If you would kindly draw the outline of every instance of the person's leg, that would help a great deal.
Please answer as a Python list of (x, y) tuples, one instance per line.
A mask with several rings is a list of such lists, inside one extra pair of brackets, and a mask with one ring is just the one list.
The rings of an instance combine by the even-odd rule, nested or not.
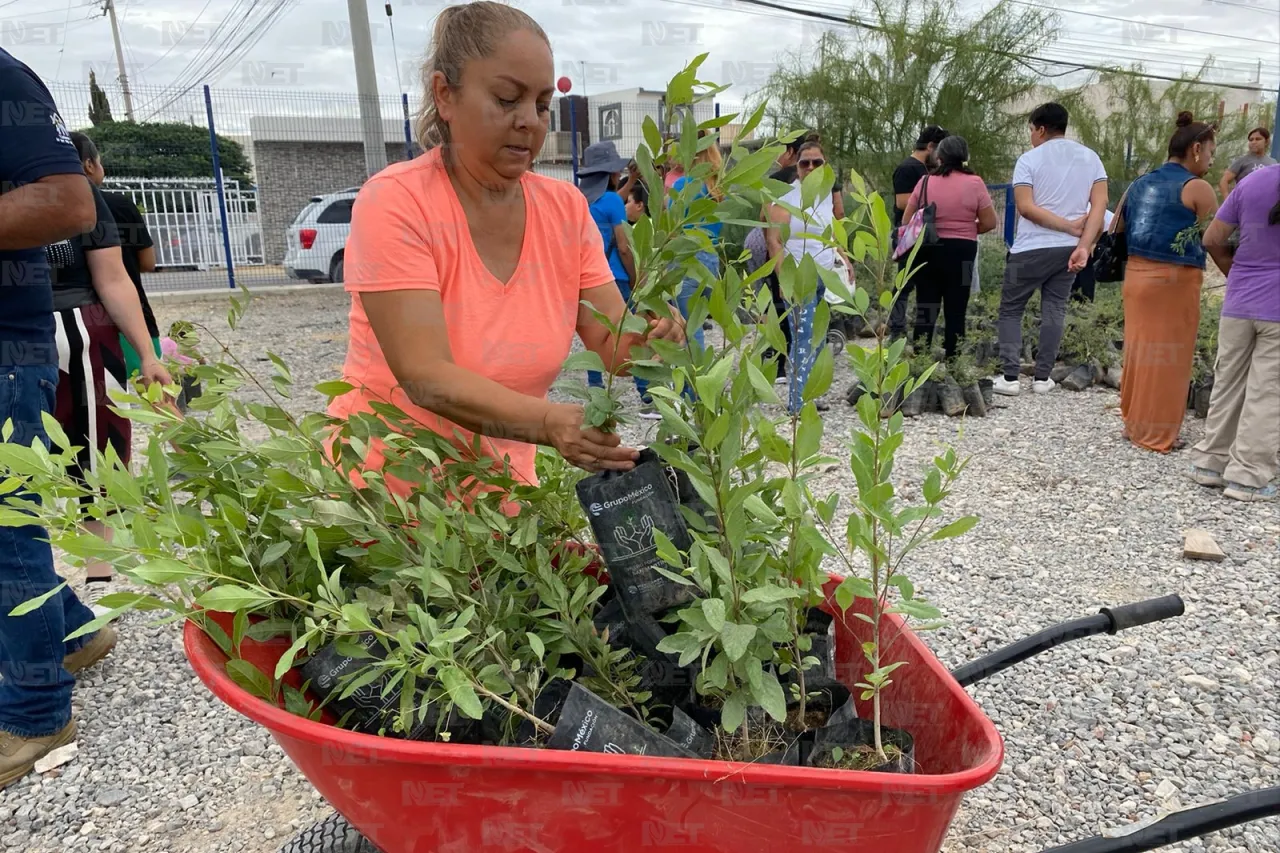
[(772, 298), (775, 312), (780, 319), (780, 324), (786, 346), (786, 352), (778, 353), (771, 348), (764, 354), (764, 361), (776, 359), (778, 364), (778, 378), (785, 377), (788, 371), (787, 354), (791, 352), (793, 346), (792, 337), (792, 320), (788, 317), (789, 306), (782, 294), (780, 283), (775, 272), (770, 274), (766, 279)]
[(1015, 254), (1011, 253), (1007, 256), (997, 323), (999, 353), (1003, 368), (1004, 379), (1013, 382), (1017, 381), (1020, 373), (1022, 338), (1022, 319), (1028, 302), (1041, 282), (1035, 277), (1036, 258), (1041, 250)]
[(918, 251), (916, 256), (918, 267), (912, 279), (915, 285), (916, 307), (913, 328), (913, 340), (919, 342), (923, 339), (926, 346), (931, 345), (942, 305), (943, 284), (946, 277), (944, 267), (946, 262), (945, 253), (942, 247), (922, 247)]
[(1232, 446), (1236, 439), (1250, 374), (1250, 364), (1254, 357), (1255, 333), (1253, 321), (1224, 317), (1220, 321), (1214, 381), (1204, 438), (1194, 448), (1191, 455), (1194, 468), (1220, 476), (1228, 467)]
[(817, 300), (815, 299), (804, 305), (795, 306), (789, 318), (789, 323), (793, 324), (792, 339), (792, 347), (789, 360), (792, 367), (788, 392), (788, 409), (792, 414), (799, 412), (803, 406), (803, 396), (804, 388), (817, 356), (819, 348), (813, 340)]
[[(1280, 322), (1252, 322), (1256, 336), (1235, 440), (1230, 450), (1230, 460), (1224, 472), (1230, 491), (1235, 492), (1238, 485), (1248, 490), (1265, 489), (1276, 476), (1277, 455), (1280, 451)], [(1218, 377), (1215, 373), (1214, 397), (1216, 397)]]
[[(890, 338), (896, 338), (905, 336), (907, 329), (907, 318), (911, 294), (918, 282), (920, 273), (915, 273), (903, 286), (890, 310), (889, 325)], [(899, 271), (903, 268), (906, 263), (905, 259), (898, 262)], [(921, 253), (917, 251), (917, 263)]]
[(967, 318), (967, 307), (971, 294), (973, 267), (976, 262), (977, 242), (969, 240), (950, 240), (945, 267), (946, 277), (943, 288), (944, 314), (944, 345), (947, 358), (954, 358), (958, 351), (959, 343), (964, 338)]
[[(707, 288), (699, 277), (689, 276), (683, 280), (677, 299), (677, 305), (683, 317), (688, 320), (690, 313), (690, 305), (695, 296), (700, 296), (705, 299), (708, 292)], [(691, 326), (686, 328), (686, 334), (693, 339), (699, 351), (705, 348), (705, 339), (703, 327), (699, 322), (695, 328)], [(718, 268), (718, 257), (709, 252), (698, 252), (697, 257), (713, 276)]]
[[(60, 743), (50, 737), (67, 731), (71, 718), (71, 692), (75, 680), (62, 666), (62, 659), (68, 650), (63, 637), (90, 621), (87, 612), (67, 589), (24, 616), (10, 616), (10, 611), (18, 605), (45, 594), (63, 582), (54, 572), (52, 550), (41, 527), (0, 527), (0, 731), (21, 738), (15, 749), (0, 752), (0, 787), (22, 777), (35, 759)], [(26, 445), (37, 439), (48, 444), (41, 419), (42, 412), (52, 412), (58, 372), (56, 366), (17, 365), (0, 368), (0, 422), (11, 421), (14, 429), (9, 441)], [(35, 739), (51, 739), (47, 742), (27, 743)]]
[(1048, 380), (1055, 363), (1065, 328), (1067, 305), (1075, 275), (1067, 267), (1072, 249), (1049, 249), (1040, 270), (1043, 283), (1041, 293), (1041, 321), (1034, 379), (1038, 381)]

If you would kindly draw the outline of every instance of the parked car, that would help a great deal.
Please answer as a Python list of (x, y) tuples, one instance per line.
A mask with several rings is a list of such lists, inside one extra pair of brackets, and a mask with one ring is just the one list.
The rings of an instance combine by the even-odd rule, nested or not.
[(284, 264), (288, 276), (317, 283), (327, 281), (341, 283), (344, 279), (344, 255), (345, 243), (350, 230), (352, 206), (359, 188), (353, 187), (332, 193), (312, 197), (287, 230), (287, 248)]

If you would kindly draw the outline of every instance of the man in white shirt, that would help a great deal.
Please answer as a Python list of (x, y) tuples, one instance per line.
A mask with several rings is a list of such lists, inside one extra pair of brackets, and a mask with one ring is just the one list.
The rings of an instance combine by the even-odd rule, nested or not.
[(1027, 302), (1038, 289), (1041, 294), (1041, 324), (1033, 387), (1035, 393), (1046, 393), (1056, 387), (1050, 376), (1064, 331), (1068, 299), (1077, 273), (1088, 264), (1091, 249), (1101, 232), (1108, 199), (1107, 176), (1097, 153), (1065, 137), (1069, 112), (1057, 103), (1046, 103), (1033, 110), (1029, 120), (1032, 149), (1018, 158), (1013, 177), (1015, 201), (1019, 216), (1015, 241), (1007, 258), (998, 323), (998, 339), (1004, 375), (995, 379), (994, 392), (1012, 397), (1020, 393), (1019, 373), (1022, 342), (1022, 319)]

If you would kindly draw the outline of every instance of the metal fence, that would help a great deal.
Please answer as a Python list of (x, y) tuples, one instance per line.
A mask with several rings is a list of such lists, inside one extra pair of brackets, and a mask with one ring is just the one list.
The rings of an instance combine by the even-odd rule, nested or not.
[[(374, 169), (421, 154), (414, 138), (408, 97), (389, 96), (364, 106), (355, 94), (304, 91), (264, 73), (241, 88), (201, 87), (178, 93), (161, 87), (132, 86), (132, 122), (126, 121), (124, 94), (112, 82), (102, 85), (104, 97), (95, 99), (87, 85), (53, 82), (49, 87), (69, 128), (86, 132), (98, 143), (107, 177), (104, 188), (129, 194), (141, 210), (156, 247), (157, 270), (143, 277), (148, 291), (204, 289), (245, 284), (255, 288), (340, 275), (352, 195)], [(551, 103), (550, 130), (534, 171), (571, 181), (587, 144), (610, 140), (624, 157), (642, 144), (645, 119), (660, 123), (659, 130), (670, 134), (680, 130), (683, 114), (667, 115), (660, 92), (634, 89), (587, 96), (558, 97)], [(736, 107), (706, 102), (691, 109), (696, 122), (737, 112)], [(719, 128), (722, 145), (738, 140), (741, 125), (734, 120)], [(383, 141), (382, 151), (365, 149), (366, 130)], [(1004, 214), (1000, 196), (1007, 186), (992, 187), (998, 213)], [(1004, 232), (1011, 239), (1011, 217)]]

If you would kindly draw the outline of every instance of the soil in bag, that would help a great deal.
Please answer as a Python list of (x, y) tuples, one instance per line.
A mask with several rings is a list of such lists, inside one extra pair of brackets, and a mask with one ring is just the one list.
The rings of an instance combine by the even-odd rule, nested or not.
[[(559, 718), (574, 685), (569, 680), (554, 678), (545, 683), (534, 701), (533, 716), (554, 725)], [(546, 737), (545, 734), (540, 733), (531, 721), (522, 717), (518, 717), (516, 744), (523, 746), (539, 746)]]
[(605, 472), (582, 479), (576, 487), (579, 500), (586, 512), (614, 588), (628, 617), (659, 613), (694, 600), (692, 588), (668, 579), (654, 569), (661, 564), (653, 532), (660, 529), (682, 552), (690, 547), (691, 539), (666, 468), (653, 450), (645, 449), (635, 469), (625, 472)]
[(967, 414), (972, 417), (984, 417), (988, 414), (981, 389), (977, 383), (975, 383), (966, 387), (962, 388), (962, 396), (967, 408)]
[(570, 690), (568, 698), (561, 710), (555, 729), (547, 744), (550, 748), (572, 751), (688, 758), (696, 758), (696, 754), (678, 745), (668, 737), (657, 732), (601, 699), (585, 687), (575, 683)]
[(881, 726), (882, 741), (887, 761), (881, 760), (874, 750), (874, 725), (870, 720), (852, 719), (828, 725), (814, 732), (814, 744), (806, 757), (806, 765), (821, 768), (907, 773), (915, 772), (914, 740), (907, 731)]
[(1061, 383), (1062, 387), (1072, 391), (1084, 391), (1093, 385), (1094, 381), (1094, 371), (1092, 365), (1088, 364), (1081, 364), (1074, 368), (1071, 372)]
[(954, 417), (964, 414), (966, 407), (965, 400), (962, 390), (954, 380), (949, 377), (940, 384), (939, 391), (940, 404), (942, 412), (948, 416)]
[(806, 670), (806, 678), (812, 673), (817, 673), (831, 680), (835, 680), (835, 654), (834, 621), (832, 615), (818, 608), (812, 608), (807, 612), (805, 630), (813, 642), (807, 655), (818, 658), (819, 666)]
[(636, 690), (651, 692), (657, 704), (672, 705), (682, 700), (694, 683), (695, 671), (692, 667), (679, 667), (677, 655), (659, 652), (656, 647), (667, 635), (661, 624), (650, 616), (641, 616), (633, 620), (626, 618), (619, 609), (603, 608), (596, 617), (595, 624), (599, 631), (608, 630), (608, 643), (612, 649), (628, 651), (628, 658), (638, 654), (643, 658), (637, 669), (640, 680)]

